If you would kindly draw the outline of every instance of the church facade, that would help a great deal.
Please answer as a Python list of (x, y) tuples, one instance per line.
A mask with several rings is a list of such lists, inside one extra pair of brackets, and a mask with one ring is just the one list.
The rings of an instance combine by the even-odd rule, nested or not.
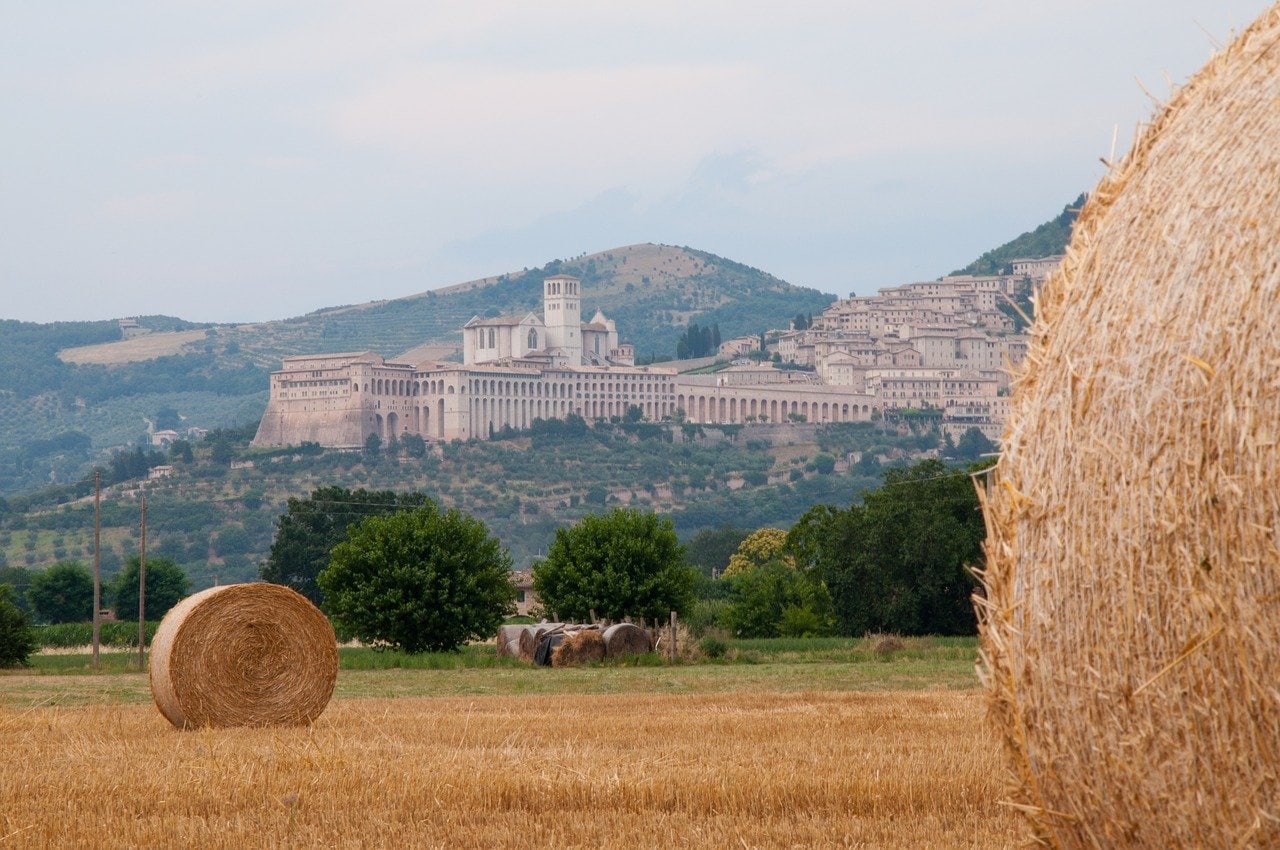
[(525, 429), (536, 419), (566, 418), (573, 413), (590, 420), (624, 416), (634, 406), (651, 422), (678, 418), (699, 423), (743, 424), (795, 420), (825, 422), (870, 420), (880, 404), (876, 395), (845, 386), (830, 385), (809, 374), (804, 381), (753, 380), (744, 374), (679, 375), (671, 366), (635, 366), (633, 347), (620, 342), (615, 324), (598, 310), (587, 323), (581, 320), (581, 281), (563, 274), (544, 280), (544, 311), (519, 317), (474, 318), (463, 327), (463, 362), (397, 363), (369, 351), (285, 357), (281, 369), (271, 375), (270, 398), (253, 443), (260, 446), (298, 445), (307, 440), (328, 447), (358, 448), (374, 433), (385, 441), (413, 434), (428, 440), (485, 439), (504, 426)]

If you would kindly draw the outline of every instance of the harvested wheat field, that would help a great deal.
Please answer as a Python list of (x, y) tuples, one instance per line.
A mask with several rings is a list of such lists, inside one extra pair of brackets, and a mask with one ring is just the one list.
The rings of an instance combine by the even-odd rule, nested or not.
[(204, 340), (207, 335), (207, 330), (190, 330), (186, 331), (157, 332), (117, 341), (64, 349), (58, 352), (58, 356), (62, 361), (79, 365), (93, 364), (104, 365), (117, 365), (154, 359), (159, 357), (181, 354), (192, 344)]
[(982, 729), (983, 697), (972, 692), (631, 694), (461, 697), (339, 700), (311, 727), (178, 732), (149, 704), (0, 709), (0, 733), (5, 741), (4, 785), (0, 790), (0, 847), (104, 846), (579, 847), (761, 847), (992, 848), (1018, 845), (1021, 825), (998, 801), (1000, 774), (997, 749)]

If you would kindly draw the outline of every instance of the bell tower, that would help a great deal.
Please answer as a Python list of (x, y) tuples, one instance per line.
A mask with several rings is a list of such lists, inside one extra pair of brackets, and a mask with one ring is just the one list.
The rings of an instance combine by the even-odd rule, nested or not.
[(555, 275), (544, 280), (544, 318), (548, 348), (561, 348), (565, 350), (572, 364), (579, 365), (582, 361), (580, 279), (567, 275)]

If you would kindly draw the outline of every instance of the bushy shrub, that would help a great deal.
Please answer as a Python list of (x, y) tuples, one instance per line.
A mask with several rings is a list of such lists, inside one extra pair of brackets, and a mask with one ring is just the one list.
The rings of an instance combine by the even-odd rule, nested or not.
[(729, 642), (718, 634), (707, 634), (699, 641), (699, 648), (706, 657), (710, 659), (719, 659), (724, 657), (729, 648)]
[(830, 597), (823, 583), (778, 560), (748, 570), (732, 578), (733, 595), (721, 618), (724, 627), (737, 637), (818, 636), (831, 634), (832, 625)]

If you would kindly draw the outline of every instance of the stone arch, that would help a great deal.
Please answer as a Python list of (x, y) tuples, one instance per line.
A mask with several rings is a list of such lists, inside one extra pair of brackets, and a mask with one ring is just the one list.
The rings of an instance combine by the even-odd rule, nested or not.
[(444, 421), (445, 403), (443, 398), (440, 398), (437, 404), (437, 421), (436, 425), (438, 437), (443, 438), (444, 436)]

